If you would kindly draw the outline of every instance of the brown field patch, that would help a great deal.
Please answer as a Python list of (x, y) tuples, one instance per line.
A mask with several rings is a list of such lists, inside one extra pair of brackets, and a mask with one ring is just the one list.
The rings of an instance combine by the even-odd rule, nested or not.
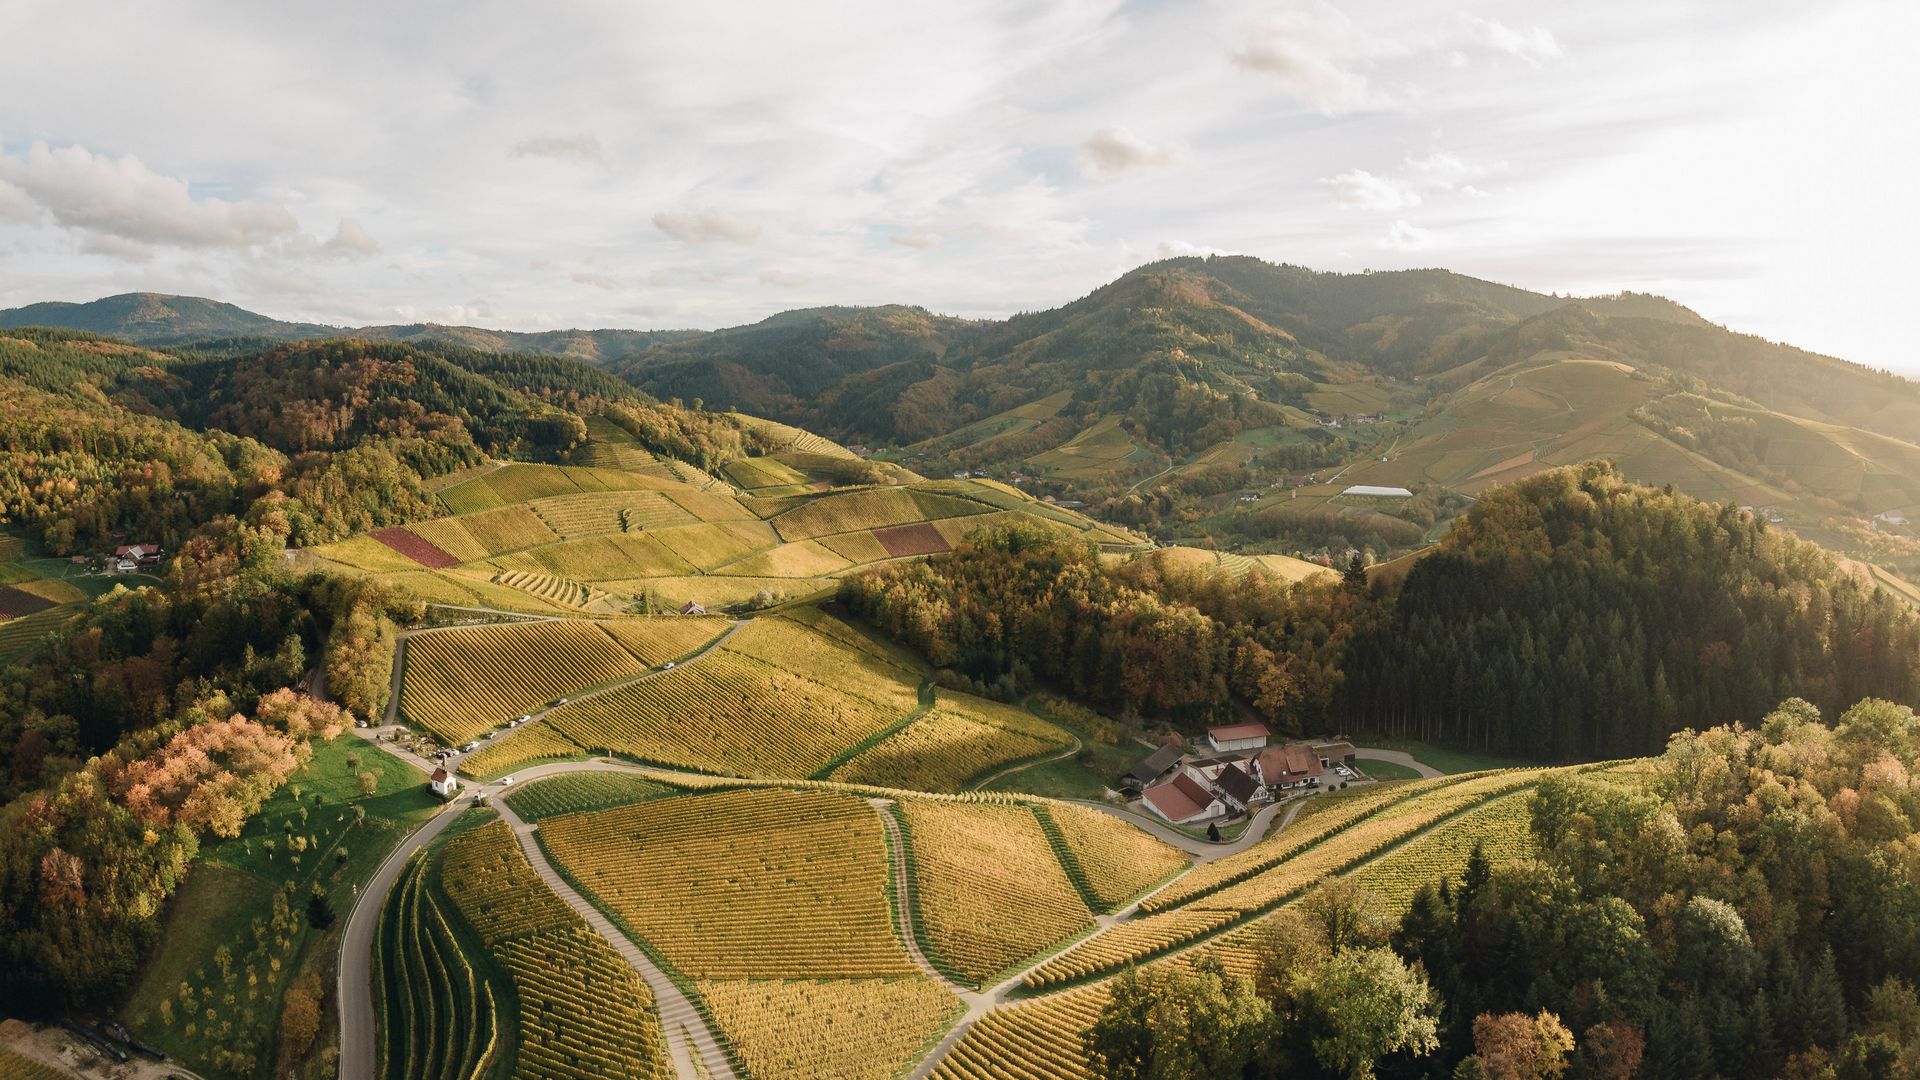
[(11, 586), (0, 586), (0, 618), (13, 618), (29, 614), (55, 606), (54, 600)]
[(444, 550), (403, 527), (395, 526), (374, 531), (370, 535), (382, 544), (430, 569), (440, 569), (457, 565), (459, 560)]
[(924, 522), (876, 529), (871, 533), (891, 557), (939, 553), (949, 551), (952, 547), (933, 524)]

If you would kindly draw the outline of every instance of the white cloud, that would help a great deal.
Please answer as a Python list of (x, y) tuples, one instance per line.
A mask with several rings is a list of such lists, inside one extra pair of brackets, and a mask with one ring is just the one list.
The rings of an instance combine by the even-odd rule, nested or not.
[(0, 153), (0, 177), (39, 206), (62, 226), (137, 244), (241, 249), (261, 246), (297, 235), (297, 222), (286, 206), (261, 202), (232, 202), (215, 197), (194, 198), (186, 182), (156, 173), (135, 156), (107, 157), (77, 145), (55, 149), (36, 141), (22, 159)]
[(1413, 225), (1406, 220), (1402, 219), (1394, 221), (1381, 241), (1381, 246), (1389, 249), (1405, 251), (1423, 250), (1432, 247), (1435, 241), (1435, 234), (1430, 230)]
[(655, 214), (652, 219), (654, 226), (672, 238), (691, 245), (701, 245), (717, 243), (745, 243), (756, 239), (761, 232), (757, 225), (738, 216), (714, 209), (664, 211)]
[(607, 167), (608, 161), (603, 147), (598, 138), (591, 134), (572, 135), (539, 135), (520, 140), (509, 149), (509, 156), (515, 158), (543, 158), (581, 165)]
[(1421, 203), (1421, 195), (1409, 185), (1397, 179), (1376, 175), (1365, 170), (1354, 168), (1331, 177), (1323, 178), (1320, 183), (1331, 191), (1336, 202), (1345, 207), (1381, 211), (1394, 211)]
[(18, 187), (4, 180), (0, 180), (0, 222), (29, 222), (38, 216), (39, 210), (34, 200)]
[(1549, 30), (1538, 25), (1515, 28), (1501, 22), (1468, 14), (1463, 17), (1477, 43), (1494, 51), (1518, 58), (1535, 67), (1541, 67), (1546, 61), (1560, 59), (1564, 54), (1559, 42)]
[(932, 250), (940, 246), (941, 238), (936, 234), (927, 230), (909, 229), (889, 231), (887, 235), (888, 242), (895, 245), (921, 250)]
[(325, 253), (344, 258), (365, 258), (379, 253), (381, 249), (379, 244), (354, 218), (343, 218), (338, 222), (334, 236), (321, 247)]
[(1228, 54), (1239, 66), (1274, 78), (1293, 96), (1326, 115), (1337, 115), (1384, 103), (1385, 97), (1372, 85), (1365, 69), (1373, 59), (1399, 51), (1392, 43), (1366, 35), (1345, 15), (1324, 2), (1304, 3), (1268, 16), (1263, 23), (1245, 33), (1245, 40)]
[(758, 276), (758, 280), (763, 284), (779, 287), (794, 287), (804, 284), (807, 279), (805, 275), (788, 269), (778, 268), (771, 268), (761, 272)]
[(1096, 176), (1111, 176), (1138, 169), (1166, 164), (1175, 158), (1174, 152), (1169, 148), (1152, 144), (1123, 127), (1107, 127), (1096, 132), (1080, 144), (1090, 173)]

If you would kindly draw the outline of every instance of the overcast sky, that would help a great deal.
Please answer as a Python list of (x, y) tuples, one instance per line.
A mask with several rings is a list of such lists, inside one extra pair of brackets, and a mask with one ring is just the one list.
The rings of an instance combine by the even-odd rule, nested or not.
[(346, 323), (434, 320), (513, 328), (726, 326), (807, 304), (907, 302), (959, 315), (1001, 315), (1070, 301), (1135, 265), (1175, 253), (1233, 252), (1334, 270), (1439, 266), (1548, 292), (1663, 292), (1730, 326), (1881, 366), (1920, 369), (1908, 327), (1920, 132), (1911, 48), (1920, 37), (1920, 7), (1909, 0), (1613, 0), (1607, 3), (1027, 2), (569, 2), (257, 3), (7, 0), (0, 16), (0, 307), (145, 289), (211, 296), (279, 317)]

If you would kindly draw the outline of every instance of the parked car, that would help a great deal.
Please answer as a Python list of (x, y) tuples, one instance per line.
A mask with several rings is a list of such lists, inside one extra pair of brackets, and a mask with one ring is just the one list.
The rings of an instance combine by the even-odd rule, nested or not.
[(481, 745), (479, 741), (471, 741), (460, 748), (463, 753), (471, 752), (476, 749)]
[(675, 661), (669, 661), (664, 664), (664, 670), (672, 670), (677, 666)]
[(507, 786), (512, 785), (515, 781), (515, 776), (509, 775), (502, 778), (499, 782), (503, 786)]
[(371, 727), (371, 725), (369, 721), (365, 719), (356, 719), (355, 726), (363, 729)]
[(558, 707), (569, 703), (570, 698), (560, 697), (549, 701), (549, 707)]

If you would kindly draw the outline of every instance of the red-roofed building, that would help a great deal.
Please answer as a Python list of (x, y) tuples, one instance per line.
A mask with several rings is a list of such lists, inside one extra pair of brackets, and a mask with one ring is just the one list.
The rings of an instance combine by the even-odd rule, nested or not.
[(1266, 748), (1255, 758), (1254, 763), (1261, 782), (1271, 788), (1282, 789), (1317, 786), (1325, 768), (1312, 747), (1297, 743), (1284, 746)]
[(444, 768), (436, 768), (430, 778), (430, 788), (438, 795), (444, 798), (449, 798), (458, 790), (458, 780)]
[(1272, 732), (1262, 723), (1247, 723), (1210, 728), (1206, 737), (1215, 753), (1261, 749), (1266, 746)]
[(1183, 770), (1166, 783), (1147, 788), (1142, 795), (1143, 800), (1152, 811), (1171, 823), (1182, 824), (1219, 816), (1225, 813), (1225, 805), (1206, 785), (1190, 773)]
[(1228, 765), (1215, 779), (1214, 789), (1235, 811), (1246, 811), (1257, 803), (1266, 801), (1270, 796), (1266, 788), (1253, 778), (1241, 764)]

